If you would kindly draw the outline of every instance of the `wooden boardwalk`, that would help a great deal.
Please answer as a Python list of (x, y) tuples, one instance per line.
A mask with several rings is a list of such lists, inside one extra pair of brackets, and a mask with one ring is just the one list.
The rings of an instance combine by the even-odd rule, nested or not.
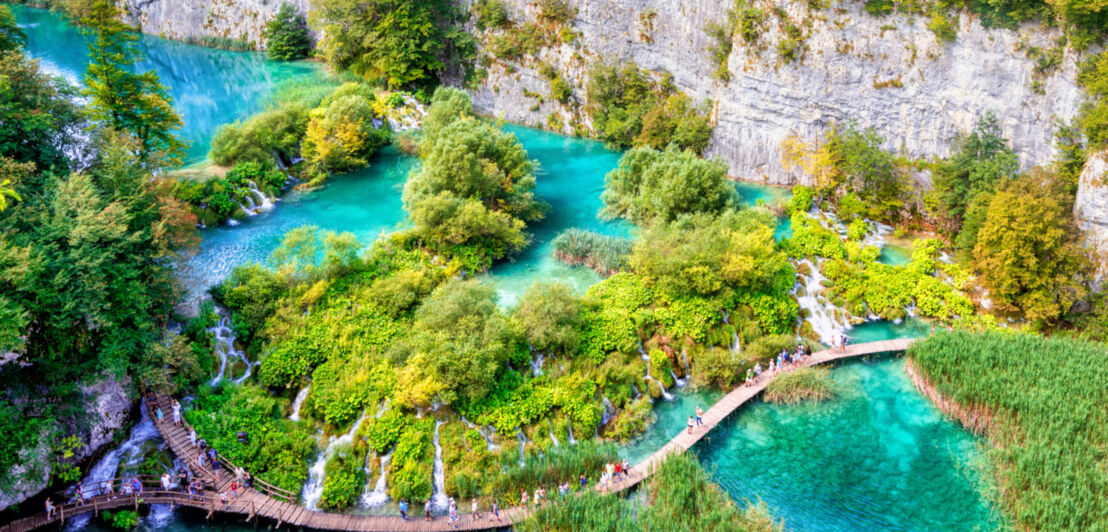
[[(278, 527), (284, 525), (323, 530), (432, 532), (458, 530), (484, 530), (508, 527), (528, 516), (531, 510), (523, 507), (506, 508), (500, 512), (501, 521), (491, 520), (487, 511), (477, 521), (467, 514), (459, 516), (457, 528), (453, 528), (446, 517), (437, 517), (428, 522), (419, 516), (403, 520), (398, 516), (361, 516), (314, 511), (298, 505), (297, 494), (256, 481), (253, 487), (240, 492), (239, 496), (222, 503), (218, 494), (228, 490), (234, 478), (234, 464), (221, 460), (225, 464), (220, 478), (216, 478), (211, 469), (199, 467), (196, 461), (197, 450), (189, 442), (187, 425), (177, 426), (167, 414), (164, 421), (154, 423), (172, 451), (184, 462), (193, 474), (205, 480), (210, 487), (204, 500), (190, 500), (185, 492), (148, 489), (140, 501), (133, 497), (117, 497), (111, 500), (103, 496), (95, 497), (79, 507), (72, 503), (59, 506), (59, 515), (48, 521), (44, 513), (20, 519), (0, 528), (1, 532), (24, 532), (48, 525), (78, 514), (146, 504), (169, 504), (206, 510), (210, 518), (214, 513), (242, 515), (248, 521), (264, 518), (276, 522)], [(735, 410), (764, 390), (777, 374), (765, 373), (749, 385), (741, 385), (723, 397), (704, 414), (702, 426), (697, 427), (690, 433), (683, 431), (645, 460), (634, 466), (622, 480), (602, 489), (617, 492), (630, 488), (645, 480), (667, 456), (688, 450)], [(878, 353), (903, 351), (912, 343), (913, 339), (897, 339), (852, 345), (840, 351), (824, 350), (805, 358), (797, 367), (806, 367), (842, 359)], [(171, 412), (170, 399), (162, 396), (157, 399), (164, 413)]]

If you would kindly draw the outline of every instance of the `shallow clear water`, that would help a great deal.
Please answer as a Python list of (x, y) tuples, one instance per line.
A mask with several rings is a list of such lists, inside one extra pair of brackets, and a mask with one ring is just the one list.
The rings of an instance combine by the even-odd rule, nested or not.
[(850, 362), (831, 371), (837, 387), (838, 398), (823, 403), (783, 406), (755, 403), (738, 410), (695, 448), (702, 463), (713, 471), (714, 479), (737, 501), (762, 499), (794, 531), (919, 530), (994, 530), (999, 524), (979, 490), (980, 474), (976, 468), (980, 455), (974, 438), (940, 413), (936, 407), (916, 390), (904, 371), (904, 358), (886, 358), (873, 361)]
[[(141, 34), (137, 47), (146, 57), (138, 66), (139, 70), (155, 70), (172, 97), (183, 122), (179, 135), (190, 144), (183, 162), (192, 163), (205, 158), (213, 134), (218, 126), (250, 115), (258, 110), (277, 85), (292, 80), (306, 79), (320, 74), (321, 70), (317, 64), (306, 62), (274, 62), (267, 59), (264, 53), (223, 51), (185, 44), (149, 35)], [(81, 86), (88, 62), (87, 38), (59, 14), (46, 10), (8, 4), (29, 39), (26, 48), (29, 56), (40, 60), (44, 69)]]
[(686, 428), (689, 415), (694, 415), (697, 404), (705, 411), (724, 394), (717, 390), (701, 390), (693, 391), (689, 388), (669, 389), (676, 397), (671, 401), (656, 400), (653, 409), (657, 421), (648, 427), (643, 434), (627, 443), (620, 446), (619, 451), (620, 456), (627, 459), (633, 465), (647, 458)]

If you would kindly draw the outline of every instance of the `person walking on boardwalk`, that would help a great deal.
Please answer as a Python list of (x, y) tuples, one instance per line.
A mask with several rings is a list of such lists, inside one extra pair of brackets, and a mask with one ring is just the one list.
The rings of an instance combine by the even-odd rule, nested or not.
[(424, 506), (424, 513), (425, 521), (431, 521), (432, 519), (431, 507), (431, 503), (430, 499), (426, 499)]
[(494, 500), (491, 504), (490, 510), (494, 518), (499, 522), (501, 521), (499, 514), (499, 508), (497, 502)]
[(471, 505), (471, 512), (472, 520), (475, 521), (481, 517), (479, 511), (479, 507), (478, 502), (476, 498), (473, 498)]
[(83, 507), (85, 494), (82, 483), (80, 479), (76, 484), (74, 492), (74, 497), (78, 505)]
[(101, 483), (101, 494), (108, 496), (108, 500), (113, 500), (115, 493), (114, 494), (113, 480), (107, 480)]
[(181, 405), (176, 399), (172, 399), (172, 414), (174, 425), (181, 426)]
[(44, 503), (48, 521), (53, 519), (54, 511), (55, 513), (55, 508), (54, 504), (51, 499), (47, 497)]
[(408, 505), (406, 501), (401, 499), (398, 504), (402, 519), (403, 520), (407, 521), (407, 515)]
[(588, 481), (586, 475), (582, 473), (579, 478), (579, 487), (582, 492), (586, 489)]
[(221, 465), (218, 459), (218, 454), (214, 447), (208, 448), (208, 456), (216, 481), (219, 481), (221, 477), (220, 476)]
[(618, 482), (621, 478), (622, 474), (622, 464), (618, 462), (614, 464), (614, 481)]
[(530, 499), (529, 498), (525, 489), (521, 489), (521, 500), (520, 505), (526, 507), (528, 504)]
[(695, 423), (694, 416), (690, 415), (688, 419), (687, 428), (687, 434), (691, 434), (692, 431)]
[(626, 478), (630, 475), (630, 467), (629, 462), (625, 457), (622, 461), (623, 473)]
[(456, 529), (457, 527), (458, 516), (457, 509), (456, 505), (451, 504), (449, 511), (449, 517), (452, 527)]
[(703, 415), (703, 411), (700, 405), (698, 403), (695, 410), (696, 419), (695, 420), (698, 427), (704, 424), (702, 419)]

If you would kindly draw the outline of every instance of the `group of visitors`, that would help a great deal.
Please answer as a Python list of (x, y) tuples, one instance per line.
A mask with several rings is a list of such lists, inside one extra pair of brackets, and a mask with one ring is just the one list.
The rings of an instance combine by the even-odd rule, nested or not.
[[(449, 498), (448, 509), (448, 518), (453, 528), (457, 528), (459, 517), (457, 503), (454, 498)], [(431, 499), (424, 500), (424, 517), (426, 521), (433, 521)], [(471, 519), (475, 521), (481, 518), (477, 499), (473, 499), (471, 505)], [(489, 511), (489, 518), (494, 518), (499, 522), (501, 521), (498, 504), (494, 501), (490, 506)], [(408, 504), (406, 500), (401, 499), (398, 504), (402, 520), (407, 520), (408, 516)]]
[(763, 371), (761, 362), (757, 362), (752, 368), (748, 368), (745, 377), (744, 386), (748, 386), (757, 381), (764, 372), (771, 375), (777, 372), (798, 367), (805, 358), (811, 355), (810, 348), (802, 343), (797, 345), (796, 350), (790, 353), (787, 348), (782, 350), (781, 353), (769, 361), (767, 368)]
[(831, 346), (833, 351), (841, 353), (845, 351), (848, 341), (848, 337), (841, 333), (836, 332), (832, 334)]
[[(605, 491), (609, 490), (614, 482), (618, 482), (624, 479), (630, 472), (630, 464), (625, 458), (622, 461), (610, 462), (605, 465), (600, 477), (599, 487)], [(587, 479), (583, 474), (580, 479), (581, 484), (582, 491), (586, 486)], [(566, 490), (568, 493), (568, 484), (566, 484)]]
[(688, 420), (687, 427), (687, 433), (691, 434), (694, 428), (703, 425), (703, 411), (700, 405), (698, 403), (695, 410), (695, 415), (690, 415)]

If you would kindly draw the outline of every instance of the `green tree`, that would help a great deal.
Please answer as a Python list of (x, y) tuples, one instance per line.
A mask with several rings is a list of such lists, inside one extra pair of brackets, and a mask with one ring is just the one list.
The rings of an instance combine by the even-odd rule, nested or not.
[(527, 289), (513, 314), (522, 326), (532, 347), (540, 352), (556, 354), (575, 354), (580, 343), (580, 331), (583, 324), (583, 307), (581, 302), (566, 285), (559, 283), (543, 283), (537, 282)]
[(697, 157), (695, 153), (670, 146), (663, 151), (647, 148), (636, 148), (624, 154), (618, 167), (606, 176), (606, 188), (602, 195), (605, 206), (600, 213), (607, 218), (624, 217), (643, 225), (656, 221), (667, 222), (675, 220), (682, 215), (692, 213), (721, 213), (735, 204), (735, 192), (726, 174), (727, 166), (719, 160), (709, 161)]
[(271, 59), (284, 61), (300, 59), (307, 57), (311, 50), (311, 42), (305, 17), (293, 6), (287, 3), (283, 3), (274, 19), (268, 22), (266, 30), (266, 45), (268, 54)]
[[(65, 173), (69, 167), (64, 148), (72, 145), (80, 124), (80, 114), (73, 102), (75, 92), (66, 82), (43, 73), (37, 63), (28, 59), (18, 51), (0, 52), (0, 157), (8, 157), (17, 162), (33, 163), (38, 171)], [(28, 180), (22, 183), (38, 192), (38, 186)]]
[(306, 133), (310, 117), (308, 106), (298, 102), (286, 102), (276, 107), (257, 114), (244, 121), (223, 125), (218, 128), (213, 138), (209, 156), (215, 163), (224, 166), (230, 166), (242, 162), (271, 162), (275, 155), (286, 165), (291, 165), (295, 157), (299, 156), (301, 143)]
[(463, 91), (456, 88), (443, 86), (436, 89), (429, 105), (427, 115), (421, 122), (421, 128), (424, 138), (424, 146), (428, 149), (437, 142), (443, 129), (459, 119), (475, 116), (471, 97)]
[(428, 88), (435, 84), (437, 75), (447, 67), (445, 59), (454, 49), (467, 47), (467, 36), (453, 28), (458, 15), (455, 8), (445, 0), (414, 2), (406, 0), (322, 0), (315, 3), (311, 16), (312, 23), (323, 37), (318, 46), (326, 61), (337, 70), (349, 70), (372, 82), (386, 84), (391, 88)]
[(26, 36), (19, 27), (12, 13), (7, 5), (0, 5), (0, 52), (6, 52), (20, 49), (26, 45), (27, 40)]
[(321, 179), (328, 173), (349, 171), (366, 166), (370, 155), (389, 142), (391, 135), (388, 127), (375, 128), (374, 121), (377, 117), (364, 86), (354, 83), (349, 83), (340, 87), (317, 108), (310, 112), (302, 147), (303, 156), (311, 168), (317, 175), (316, 180)]
[(998, 308), (1005, 310), (1021, 310), (1028, 319), (1052, 321), (1068, 311), (1072, 305), (1084, 297), (1083, 278), (1089, 263), (1075, 242), (1071, 218), (1063, 202), (1036, 177), (1023, 177), (1002, 187), (991, 199), (973, 251), (973, 264)]
[(881, 148), (882, 139), (871, 127), (860, 131), (852, 124), (844, 128), (833, 132), (829, 137), (829, 148), (834, 155), (839, 171), (847, 180), (846, 185), (848, 191), (856, 195), (866, 206), (869, 216), (888, 221), (896, 221), (905, 203), (904, 197), (908, 189), (891, 153)]
[(407, 365), (410, 371), (422, 377), (415, 381), (426, 381), (435, 393), (431, 398), (450, 404), (472, 402), (484, 397), (496, 381), (496, 375), (506, 362), (517, 343), (496, 302), (497, 294), (492, 286), (475, 280), (467, 281), (452, 279), (437, 287), (417, 310), (408, 345)]
[(153, 164), (161, 157), (171, 163), (179, 160), (184, 145), (171, 131), (181, 128), (181, 120), (173, 108), (166, 89), (160, 82), (156, 72), (133, 73), (140, 54), (134, 45), (138, 38), (131, 28), (120, 22), (120, 12), (110, 0), (95, 0), (88, 17), (83, 21), (91, 38), (89, 44), (89, 64), (85, 79), (86, 88), (83, 92), (89, 99), (87, 111), (91, 118), (109, 128), (134, 135), (139, 141), (140, 158), (147, 164)]

